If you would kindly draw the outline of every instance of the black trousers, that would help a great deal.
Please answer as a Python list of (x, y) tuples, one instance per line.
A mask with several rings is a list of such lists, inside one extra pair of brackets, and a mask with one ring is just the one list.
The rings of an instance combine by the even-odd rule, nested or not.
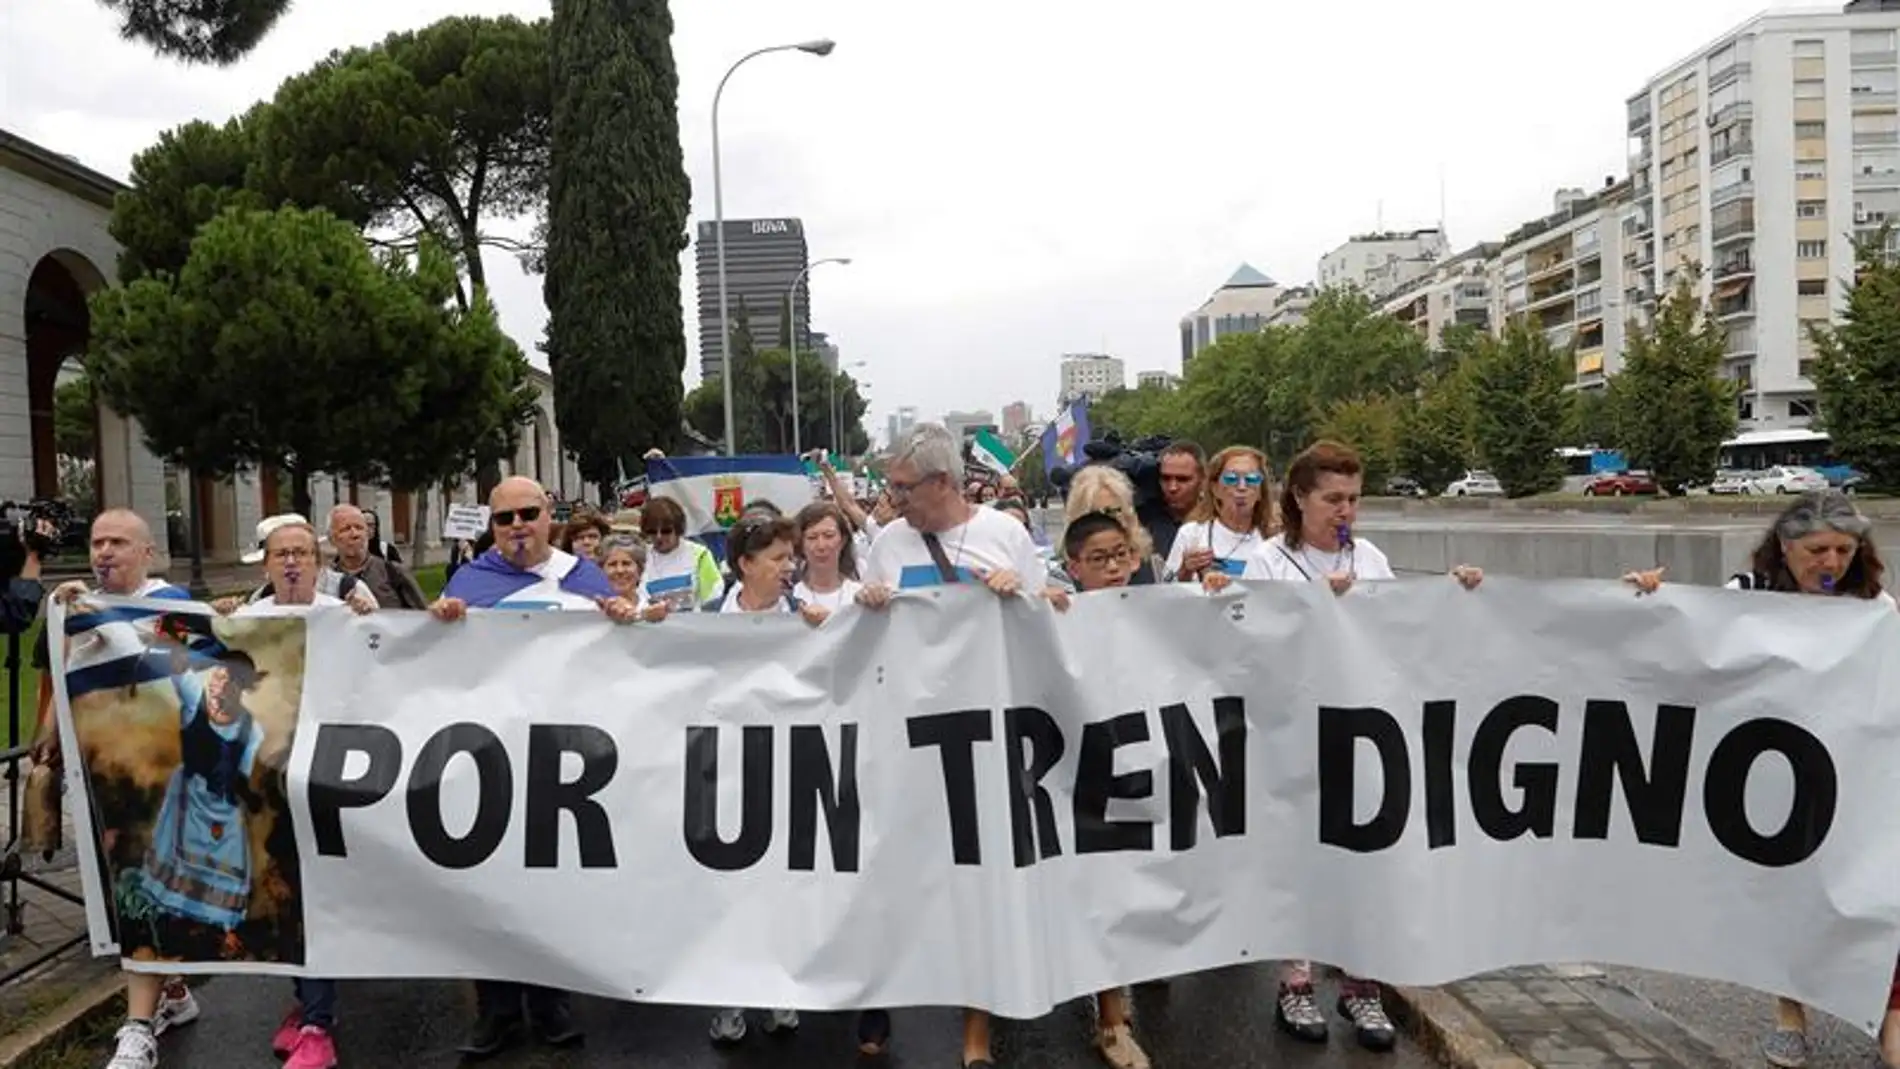
[(570, 997), (569, 992), (538, 986), (503, 981), (475, 980), (478, 1011), (483, 1017), (519, 1018), (523, 1015), (524, 1000), (528, 1013), (538, 1016), (557, 1008), (566, 1008)]

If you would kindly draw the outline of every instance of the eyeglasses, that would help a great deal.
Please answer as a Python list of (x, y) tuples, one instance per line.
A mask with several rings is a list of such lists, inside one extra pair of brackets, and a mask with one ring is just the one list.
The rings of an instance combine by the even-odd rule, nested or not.
[(518, 509), (496, 511), (491, 514), (491, 522), (496, 526), (503, 527), (512, 526), (518, 518), (522, 523), (533, 523), (540, 518), (544, 510), (539, 506), (529, 506)]
[(648, 532), (652, 537), (666, 537), (679, 533), (676, 528), (669, 526), (656, 526)]
[(916, 490), (930, 481), (934, 476), (927, 476), (915, 481), (907, 483), (896, 480), (888, 480), (886, 484), (887, 493), (894, 499), (899, 499), (907, 497)]
[(316, 555), (313, 551), (306, 549), (284, 549), (271, 552), (268, 556), (273, 560), (285, 563), (289, 563), (314, 559)]
[(1111, 565), (1125, 565), (1134, 559), (1135, 554), (1132, 548), (1124, 547), (1116, 551), (1092, 553), (1083, 558), (1083, 563), (1092, 568), (1105, 568)]
[(1258, 471), (1243, 473), (1227, 471), (1221, 474), (1220, 483), (1227, 487), (1238, 487), (1244, 485), (1250, 488), (1260, 487), (1264, 481), (1264, 475)]

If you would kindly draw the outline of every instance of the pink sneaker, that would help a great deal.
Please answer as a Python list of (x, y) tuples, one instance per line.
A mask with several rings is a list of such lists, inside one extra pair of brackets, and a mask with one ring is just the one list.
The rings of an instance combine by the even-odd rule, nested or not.
[(272, 1042), (273, 1053), (280, 1059), (288, 1057), (297, 1046), (301, 1037), (302, 1019), (301, 1007), (290, 1011), (274, 1034)]
[(338, 1064), (334, 1043), (328, 1031), (313, 1025), (301, 1027), (294, 1049), (284, 1064), (286, 1069), (333, 1069)]

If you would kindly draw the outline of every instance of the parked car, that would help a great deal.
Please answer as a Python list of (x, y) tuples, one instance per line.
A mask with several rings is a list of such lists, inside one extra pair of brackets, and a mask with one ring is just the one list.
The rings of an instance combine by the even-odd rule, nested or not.
[(1825, 476), (1810, 468), (1794, 466), (1775, 466), (1760, 474), (1754, 481), (1757, 493), (1795, 494), (1828, 489), (1828, 482)]
[(1453, 497), (1504, 497), (1504, 489), (1494, 475), (1486, 471), (1470, 470), (1461, 478), (1450, 483), (1445, 490), (1442, 496)]
[(1384, 492), (1385, 496), (1404, 497), (1428, 497), (1428, 491), (1418, 482), (1410, 477), (1402, 476), (1393, 476), (1386, 481)]
[(1719, 473), (1708, 489), (1709, 493), (1715, 495), (1746, 495), (1759, 492), (1756, 488), (1756, 481), (1763, 473), (1743, 471), (1725, 471)]
[(1840, 481), (1837, 488), (1850, 495), (1856, 494), (1859, 488), (1865, 483), (1868, 478), (1866, 474), (1856, 471)]
[(1598, 476), (1585, 486), (1583, 493), (1587, 496), (1615, 496), (1658, 495), (1661, 489), (1649, 473), (1631, 471)]

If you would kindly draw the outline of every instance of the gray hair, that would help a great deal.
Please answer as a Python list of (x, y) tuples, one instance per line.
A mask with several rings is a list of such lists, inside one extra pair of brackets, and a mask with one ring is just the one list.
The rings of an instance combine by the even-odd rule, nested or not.
[(616, 532), (603, 540), (597, 551), (597, 559), (604, 563), (613, 552), (628, 552), (642, 571), (647, 567), (648, 551), (646, 544), (634, 536)]
[(960, 480), (964, 471), (961, 444), (957, 437), (942, 424), (926, 423), (915, 426), (903, 436), (892, 459), (892, 463), (909, 462), (915, 466), (922, 477), (946, 475)]
[(1784, 542), (1792, 542), (1822, 531), (1830, 531), (1857, 538), (1864, 538), (1871, 531), (1871, 524), (1857, 509), (1851, 497), (1838, 489), (1804, 492), (1778, 516), (1773, 527), (1775, 535)]

